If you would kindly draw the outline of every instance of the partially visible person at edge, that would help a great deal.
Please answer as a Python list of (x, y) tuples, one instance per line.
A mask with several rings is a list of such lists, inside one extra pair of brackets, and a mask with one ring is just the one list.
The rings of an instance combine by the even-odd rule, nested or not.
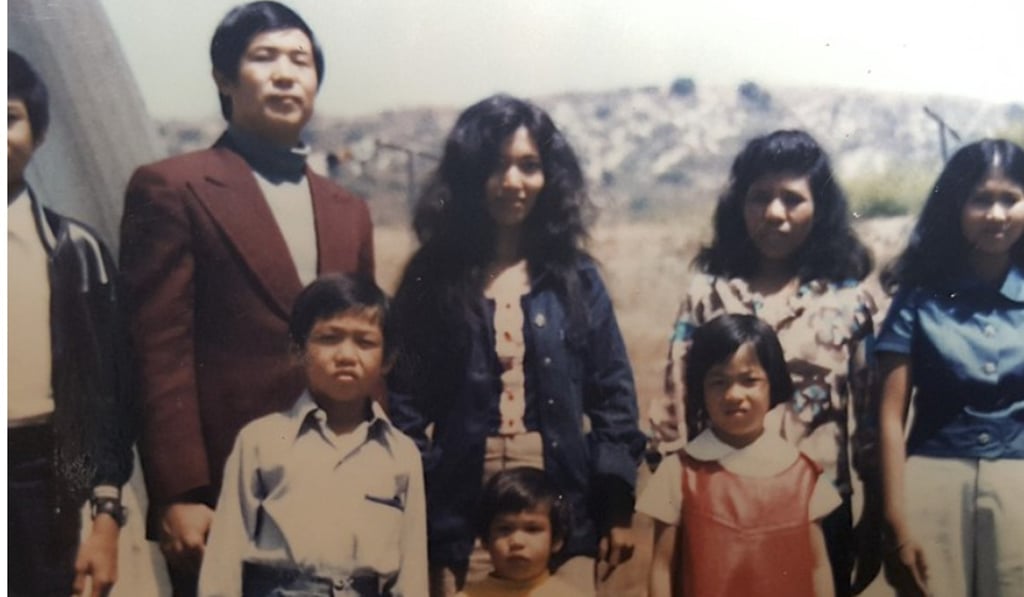
[(637, 408), (632, 372), (608, 294), (596, 266), (583, 248), (586, 235), (584, 212), (590, 205), (575, 152), (545, 112), (526, 101), (498, 94), (463, 111), (446, 141), (442, 160), (417, 204), (413, 225), (422, 244), (407, 265), (394, 301), (399, 341), (398, 362), (390, 377), (392, 420), (421, 446), (426, 477), (433, 595), (450, 595), (489, 572), (489, 557), (479, 542), (474, 544), (474, 522), (482, 487), (489, 477), (506, 467), (525, 465), (545, 469), (568, 500), (574, 515), (556, 573), (588, 595), (595, 592), (595, 556), (614, 567), (633, 555), (631, 516), (638, 462), (645, 441), (637, 426)]
[[(91, 596), (106, 595), (117, 579), (118, 537), (126, 516), (121, 504), (121, 488), (130, 476), (136, 420), (133, 408), (128, 349), (115, 288), (116, 272), (111, 254), (94, 233), (82, 224), (48, 209), (24, 179), (27, 165), (45, 137), (49, 120), (48, 94), (44, 83), (21, 54), (8, 51), (8, 407), (8, 591), (15, 596), (51, 596), (84, 595), (91, 580)], [(81, 507), (89, 499), (92, 515), (84, 541), (80, 541)]]
[[(889, 534), (887, 573), (901, 595), (1004, 597), (1024, 595), (1024, 368), (1024, 148), (1004, 140), (985, 140), (967, 145), (954, 154), (935, 183), (904, 252), (881, 276), (886, 290), (897, 292), (878, 339), (877, 351), (883, 381), (880, 421), (886, 521)], [(912, 394), (915, 414), (908, 436), (903, 433)]]
[(128, 186), (121, 230), (121, 259), (143, 403), (143, 433), (140, 445), (150, 501), (149, 535), (160, 542), (177, 595), (193, 594), (225, 462), (239, 428), (256, 418), (288, 407), (303, 388), (301, 370), (289, 354), (287, 323), (292, 303), (304, 285), (323, 273), (358, 273), (372, 278), (374, 266), (371, 223), (365, 203), (311, 171), (306, 164), (308, 149), (299, 138), (313, 112), (316, 95), (324, 75), (324, 59), (312, 31), (299, 15), (277, 2), (255, 2), (232, 8), (217, 27), (210, 46), (213, 74), (228, 128), (213, 147), (138, 168)]
[[(695, 416), (684, 392), (685, 359), (694, 329), (723, 313), (750, 313), (767, 322), (777, 334), (785, 352), (794, 387), (792, 399), (772, 411), (765, 421), (766, 429), (783, 437), (822, 466), (845, 502), (822, 521), (838, 597), (851, 594), (851, 576), (857, 551), (866, 556), (858, 570), (860, 585), (878, 573), (877, 538), (880, 503), (877, 488), (877, 451), (873, 446), (873, 409), (869, 406), (872, 371), (868, 344), (873, 337), (874, 300), (859, 283), (871, 271), (871, 255), (851, 229), (845, 196), (837, 184), (827, 154), (807, 132), (783, 130), (752, 139), (733, 161), (729, 184), (715, 208), (713, 242), (701, 249), (694, 261), (702, 275), (695, 276), (680, 306), (670, 345), (665, 382), (665, 395), (651, 401), (650, 416), (654, 436), (653, 447), (668, 454), (701, 432), (706, 424)], [(866, 483), (866, 508), (856, 541), (852, 523), (851, 490), (851, 463)]]

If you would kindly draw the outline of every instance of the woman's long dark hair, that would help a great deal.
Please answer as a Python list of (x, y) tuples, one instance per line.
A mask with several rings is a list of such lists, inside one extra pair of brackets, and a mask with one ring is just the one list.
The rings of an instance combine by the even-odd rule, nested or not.
[[(1024, 149), (1010, 141), (999, 139), (985, 139), (962, 147), (950, 159), (936, 181), (925, 203), (906, 248), (882, 273), (881, 280), (885, 289), (891, 293), (901, 287), (925, 287), (935, 290), (942, 290), (969, 271), (967, 256), (971, 253), (961, 227), (961, 217), (964, 206), (978, 185), (993, 174), (1000, 174), (1024, 188)], [(1024, 239), (1017, 241), (1011, 251), (1011, 261), (1019, 267), (1024, 267)]]
[(494, 95), (471, 106), (459, 116), (446, 141), (441, 161), (415, 205), (413, 226), (421, 245), (407, 266), (393, 304), (399, 338), (399, 368), (415, 370), (421, 358), (439, 359), (464, 353), (468, 339), (463, 336), (472, 317), (478, 317), (486, 267), (495, 257), (496, 227), (485, 205), (485, 183), (499, 165), (502, 144), (520, 127), (526, 128), (539, 151), (545, 183), (522, 227), (521, 247), (532, 275), (543, 273), (551, 276), (569, 314), (571, 329), (580, 330), (586, 318), (575, 268), (581, 258), (587, 257), (585, 219), (591, 207), (579, 162), (567, 140), (544, 111), (529, 102), (505, 95)]
[(789, 174), (808, 178), (814, 204), (814, 214), (811, 232), (794, 257), (797, 277), (803, 282), (822, 278), (836, 283), (864, 279), (871, 271), (873, 258), (851, 228), (846, 197), (835, 179), (827, 154), (808, 133), (798, 130), (781, 130), (751, 140), (735, 159), (727, 189), (720, 197), (714, 215), (714, 236), (710, 245), (702, 247), (693, 263), (703, 272), (718, 276), (748, 279), (756, 275), (761, 260), (759, 252), (750, 237), (743, 216), (744, 203), (749, 188), (760, 178), (767, 175)]

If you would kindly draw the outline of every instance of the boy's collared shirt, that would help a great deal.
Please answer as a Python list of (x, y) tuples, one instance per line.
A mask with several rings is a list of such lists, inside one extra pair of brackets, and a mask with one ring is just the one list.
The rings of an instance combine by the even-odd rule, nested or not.
[(421, 460), (414, 443), (393, 427), (378, 403), (372, 402), (372, 417), (349, 433), (337, 435), (326, 426), (326, 416), (306, 391), (290, 410), (260, 418), (242, 429), (229, 458), (204, 560), (200, 583), (201, 595), (240, 595), (242, 562), (247, 561), (293, 569), (340, 581), (355, 576), (379, 574), (382, 588), (389, 587), (394, 595), (427, 595), (426, 527)]
[(38, 226), (27, 188), (8, 207), (8, 338), (8, 427), (44, 422), (55, 409), (51, 386), (51, 348), (49, 259), (46, 247), (40, 236), (42, 227)]

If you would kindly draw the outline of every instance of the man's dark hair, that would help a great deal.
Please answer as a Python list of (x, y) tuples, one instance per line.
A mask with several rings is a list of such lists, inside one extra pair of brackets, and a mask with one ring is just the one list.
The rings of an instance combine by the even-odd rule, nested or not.
[[(260, 33), (294, 28), (303, 32), (310, 39), (317, 77), (318, 89), (324, 79), (324, 59), (322, 51), (311, 29), (299, 15), (289, 8), (277, 2), (266, 0), (249, 3), (235, 7), (222, 19), (215, 32), (210, 47), (210, 56), (214, 70), (231, 82), (237, 82), (241, 60), (253, 38)], [(232, 112), (231, 99), (222, 93), (218, 93), (222, 112), (225, 119), (230, 121)]]
[(349, 311), (372, 313), (376, 318), (380, 327), (384, 341), (384, 352), (385, 362), (390, 357), (392, 344), (392, 333), (390, 329), (389, 301), (385, 293), (369, 278), (362, 276), (334, 274), (320, 277), (304, 288), (295, 301), (289, 322), (289, 335), (294, 345), (300, 348), (305, 347), (310, 333), (316, 322)]
[(33, 138), (38, 144), (47, 131), (49, 123), (48, 92), (46, 86), (26, 59), (16, 52), (8, 49), (8, 99), (18, 99), (23, 101), (27, 110)]
[(514, 514), (534, 509), (540, 506), (548, 506), (552, 535), (552, 543), (565, 540), (569, 532), (570, 518), (569, 504), (560, 493), (548, 475), (542, 470), (531, 467), (515, 467), (500, 471), (493, 476), (484, 487), (481, 497), (477, 531), (484, 543), (490, 543), (490, 526), (498, 516), (505, 514)]

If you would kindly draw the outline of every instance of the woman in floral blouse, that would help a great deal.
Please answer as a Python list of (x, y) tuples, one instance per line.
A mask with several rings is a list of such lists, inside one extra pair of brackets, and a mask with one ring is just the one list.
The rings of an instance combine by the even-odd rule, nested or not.
[(872, 338), (875, 303), (859, 283), (871, 270), (871, 256), (850, 228), (845, 197), (836, 183), (825, 151), (804, 131), (779, 131), (751, 140), (733, 163), (729, 186), (719, 200), (714, 217), (714, 239), (698, 253), (695, 263), (703, 275), (695, 276), (681, 304), (670, 346), (664, 396), (652, 401), (650, 418), (654, 434), (653, 445), (662, 453), (670, 453), (701, 431), (702, 422), (688, 413), (683, 388), (685, 357), (694, 328), (723, 313), (750, 313), (772, 325), (784, 348), (795, 390), (791, 400), (770, 412), (765, 428), (773, 430), (819, 463), (844, 498), (843, 506), (823, 521), (838, 596), (849, 595), (855, 548), (850, 497), (852, 493), (849, 443), (859, 418), (871, 412), (867, 405), (870, 376), (865, 339)]

